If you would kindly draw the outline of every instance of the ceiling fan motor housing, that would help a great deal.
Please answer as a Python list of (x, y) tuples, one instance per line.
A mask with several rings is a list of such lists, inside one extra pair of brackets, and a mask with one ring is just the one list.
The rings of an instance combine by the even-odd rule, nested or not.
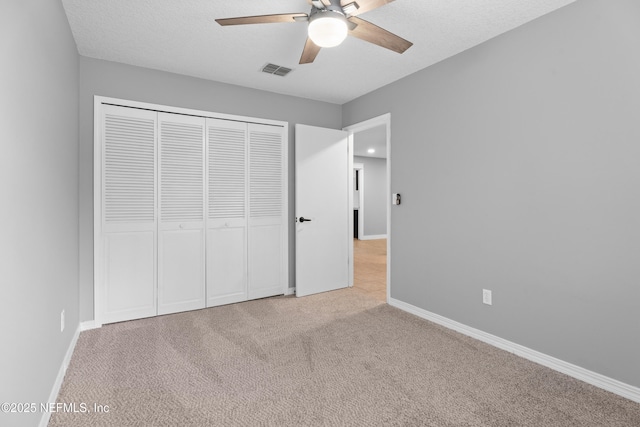
[(318, 18), (322, 16), (328, 16), (324, 13), (328, 13), (331, 16), (335, 16), (340, 15), (346, 19), (346, 15), (344, 12), (339, 0), (330, 0), (331, 4), (328, 6), (324, 6), (320, 8), (313, 5), (310, 13), (309, 14), (309, 21), (311, 22), (314, 18)]

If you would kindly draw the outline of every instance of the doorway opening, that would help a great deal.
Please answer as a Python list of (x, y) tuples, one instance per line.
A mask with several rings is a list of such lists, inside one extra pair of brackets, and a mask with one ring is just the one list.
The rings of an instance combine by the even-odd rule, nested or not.
[(350, 285), (381, 301), (387, 302), (390, 297), (390, 139), (390, 114), (386, 114), (345, 128), (349, 133), (349, 160), (352, 177), (349, 181), (349, 189), (350, 247)]

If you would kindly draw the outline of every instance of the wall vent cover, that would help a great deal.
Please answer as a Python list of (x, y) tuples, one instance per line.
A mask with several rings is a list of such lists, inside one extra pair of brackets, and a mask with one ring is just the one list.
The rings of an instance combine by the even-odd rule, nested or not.
[(268, 63), (260, 70), (263, 72), (279, 76), (285, 76), (292, 71), (292, 69), (274, 64), (270, 63)]

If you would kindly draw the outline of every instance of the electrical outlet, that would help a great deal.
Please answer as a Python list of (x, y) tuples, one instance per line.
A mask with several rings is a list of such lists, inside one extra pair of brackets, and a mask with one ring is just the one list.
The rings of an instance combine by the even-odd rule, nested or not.
[(64, 308), (61, 312), (60, 319), (60, 324), (61, 332), (63, 332), (65, 327), (65, 312)]
[(492, 292), (491, 290), (483, 289), (483, 303), (488, 305), (492, 305)]

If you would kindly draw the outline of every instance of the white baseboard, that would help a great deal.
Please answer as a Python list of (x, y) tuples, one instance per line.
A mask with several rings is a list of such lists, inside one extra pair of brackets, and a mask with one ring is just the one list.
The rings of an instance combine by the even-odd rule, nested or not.
[(80, 332), (93, 329), (101, 328), (101, 324), (95, 322), (95, 320), (91, 320), (89, 321), (85, 321), (80, 323)]
[(287, 289), (284, 294), (285, 295), (294, 295), (295, 293), (296, 288), (294, 287), (292, 288), (287, 288)]
[(471, 337), (539, 364), (623, 397), (636, 402), (640, 403), (640, 388), (619, 381), (545, 354), (471, 327), (404, 302), (389, 297), (388, 305), (390, 305)]
[[(80, 324), (74, 334), (68, 348), (51, 391), (48, 401), (48, 403), (55, 403), (56, 401), (65, 376), (69, 364), (81, 330)], [(41, 427), (47, 427), (51, 416), (51, 412), (45, 411), (42, 415), (39, 425)]]
[(371, 240), (386, 239), (388, 235), (384, 234), (382, 235), (363, 235), (358, 237), (359, 240)]

